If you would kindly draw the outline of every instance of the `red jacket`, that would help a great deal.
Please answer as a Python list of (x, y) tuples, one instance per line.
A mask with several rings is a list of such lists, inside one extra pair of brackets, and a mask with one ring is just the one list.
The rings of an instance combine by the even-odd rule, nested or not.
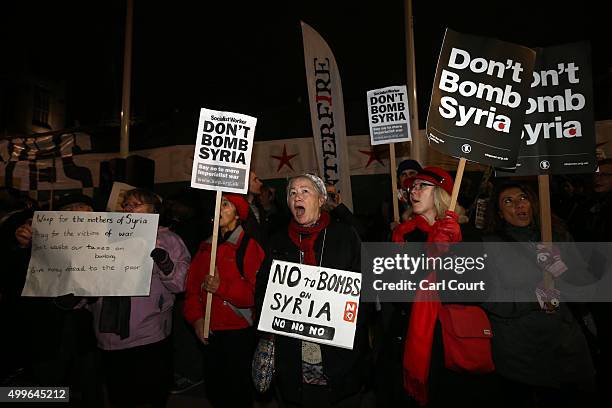
[[(265, 256), (264, 252), (254, 239), (250, 239), (245, 252), (243, 265), (244, 277), (240, 274), (236, 261), (236, 253), (244, 234), (242, 227), (238, 226), (226, 241), (217, 246), (216, 264), (220, 280), (220, 286), (213, 296), (210, 327), (211, 330), (231, 330), (249, 327), (248, 321), (231, 308), (229, 302), (237, 308), (246, 309), (254, 307), (254, 297), (256, 274)], [(202, 243), (191, 264), (188, 272), (186, 284), (186, 295), (184, 309), (184, 316), (190, 324), (205, 316), (206, 298), (207, 293), (201, 286), (204, 278), (209, 272), (211, 249), (212, 245), (208, 241)]]

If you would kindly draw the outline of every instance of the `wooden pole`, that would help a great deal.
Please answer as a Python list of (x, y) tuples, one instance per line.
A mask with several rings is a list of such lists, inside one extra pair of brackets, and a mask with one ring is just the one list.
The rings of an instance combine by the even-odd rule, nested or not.
[[(538, 180), (540, 211), (540, 217), (541, 237), (543, 245), (552, 245), (552, 230), (551, 215), (550, 198), (549, 175), (538, 175)], [(551, 274), (547, 272), (544, 272), (543, 281), (545, 289), (552, 289), (554, 286), (554, 282)]]
[[(222, 193), (221, 191), (217, 191), (216, 197), (214, 223), (212, 244), (209, 271), (210, 276), (215, 274), (216, 254), (218, 239), (219, 222)], [(212, 301), (212, 294), (209, 292), (207, 292), (206, 297), (206, 305), (204, 327), (204, 338), (208, 340), (210, 329), (210, 317)]]
[(418, 136), (419, 129), (418, 122), (418, 109), (417, 100), (416, 77), (415, 55), (414, 36), (412, 5), (412, 0), (404, 0), (405, 17), (406, 59), (409, 107), (409, 112), (410, 120), (409, 124), (411, 131), (411, 158), (423, 164), (424, 155), (423, 152), (424, 148), (422, 141)]
[(454, 181), (453, 192), (452, 190), (451, 201), (449, 207), (449, 211), (455, 211), (456, 206), (461, 183), (466, 163), (466, 158), (460, 158), (456, 174)]
[(399, 209), (398, 200), (397, 177), (397, 173), (396, 168), (397, 168), (396, 161), (395, 148), (394, 143), (389, 144), (390, 154), (390, 168), (392, 187), (392, 199), (394, 215), (394, 221), (398, 224), (400, 221)]
[(127, 0), (127, 5), (125, 25), (124, 53), (123, 68), (122, 101), (120, 137), (120, 154), (122, 158), (126, 158), (129, 154), (129, 138), (130, 116), (131, 81), (132, 49), (133, 1), (134, 0)]

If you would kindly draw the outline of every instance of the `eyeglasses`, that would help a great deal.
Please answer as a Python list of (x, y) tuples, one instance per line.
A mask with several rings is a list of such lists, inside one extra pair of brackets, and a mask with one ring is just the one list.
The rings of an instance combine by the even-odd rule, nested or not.
[(412, 185), (409, 189), (411, 191), (419, 191), (423, 190), (427, 187), (435, 187), (435, 184), (434, 184), (422, 182), (420, 183), (416, 183)]

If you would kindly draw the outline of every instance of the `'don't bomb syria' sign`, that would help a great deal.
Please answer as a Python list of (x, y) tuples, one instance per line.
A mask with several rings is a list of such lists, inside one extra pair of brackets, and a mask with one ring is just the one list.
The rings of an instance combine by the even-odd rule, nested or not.
[(445, 154), (458, 158), (462, 157), (475, 162), (497, 166), (513, 167), (516, 162), (536, 53), (529, 48), (493, 39), (462, 34), (447, 29), (440, 55), (428, 115), (426, 133), (431, 146)]
[(192, 172), (191, 187), (203, 189), (216, 190), (242, 194), (247, 193), (251, 155), (254, 141), (254, 135), (257, 119), (246, 115), (229, 112), (216, 111), (202, 108), (200, 114)]

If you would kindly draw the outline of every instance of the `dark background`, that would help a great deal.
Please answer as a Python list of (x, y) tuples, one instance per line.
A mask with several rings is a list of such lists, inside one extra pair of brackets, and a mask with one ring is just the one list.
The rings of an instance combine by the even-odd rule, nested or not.
[[(354, 1), (311, 0), (272, 2), (151, 1), (135, 0), (132, 88), (132, 118), (131, 149), (177, 144), (194, 144), (199, 107), (240, 112), (258, 117), (256, 141), (311, 136), (311, 131), (299, 19), (308, 23), (326, 39), (336, 57), (342, 80), (348, 135), (368, 133), (365, 91), (376, 88), (407, 83), (404, 4), (402, 0)], [(66, 127), (91, 127), (98, 151), (117, 151), (118, 147), (121, 94), (125, 1), (23, 1), (0, 3), (0, 43), (2, 51), (1, 75), (6, 78), (25, 73), (66, 81)], [(603, 3), (585, 1), (567, 4), (550, 1), (511, 2), (489, 1), (414, 1), (414, 15), (419, 127), (424, 128), (436, 63), (446, 26), (463, 33), (488, 36), (533, 47), (589, 40), (592, 50), (596, 120), (612, 118), (612, 54), (609, 49), (609, 25)]]

